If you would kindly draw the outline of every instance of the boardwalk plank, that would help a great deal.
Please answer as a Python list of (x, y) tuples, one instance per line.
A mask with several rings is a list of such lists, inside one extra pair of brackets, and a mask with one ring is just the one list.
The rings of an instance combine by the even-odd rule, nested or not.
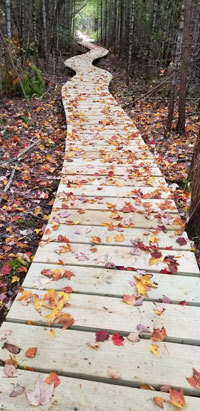
[[(81, 212), (75, 209), (69, 209), (68, 217), (63, 217), (63, 211), (54, 209), (51, 214), (49, 222), (51, 223), (54, 221), (60, 224), (75, 224), (96, 226), (100, 226), (108, 224), (113, 224), (116, 228), (120, 223), (122, 227), (128, 227), (150, 229), (154, 227), (156, 231), (157, 226), (164, 226), (164, 230), (174, 231), (175, 230), (181, 230), (183, 227), (177, 219), (177, 215), (168, 215), (166, 219), (161, 215), (157, 217), (156, 215), (149, 217), (148, 215), (137, 213), (131, 213), (131, 216), (120, 212), (115, 213), (115, 214), (109, 211), (100, 210), (87, 210), (85, 213), (84, 204)], [(160, 228), (157, 229), (160, 231)]]
[(59, 264), (59, 259), (65, 264), (70, 264), (103, 267), (107, 265), (123, 267), (133, 267), (136, 269), (150, 269), (154, 272), (158, 272), (163, 269), (167, 268), (167, 264), (162, 261), (167, 256), (173, 256), (178, 263), (178, 271), (184, 273), (188, 273), (188, 265), (190, 268), (190, 272), (198, 274), (199, 271), (195, 257), (193, 253), (189, 251), (162, 250), (162, 259), (157, 264), (151, 265), (150, 264), (151, 255), (141, 251), (141, 255), (132, 255), (132, 247), (119, 247), (98, 245), (95, 253), (91, 251), (92, 246), (85, 244), (72, 244), (72, 251), (59, 254), (59, 253), (63, 246), (56, 243), (49, 243), (41, 242), (34, 258), (34, 262), (45, 262), (55, 264)]
[(165, 232), (160, 232), (156, 235), (154, 240), (154, 230), (148, 230), (132, 228), (133, 229), (123, 229), (122, 234), (123, 232), (124, 239), (123, 243), (119, 243), (115, 237), (119, 235), (119, 231), (113, 230), (109, 232), (106, 227), (98, 226), (80, 226), (72, 225), (68, 226), (63, 224), (59, 225), (55, 232), (49, 223), (46, 229), (46, 235), (44, 232), (43, 239), (45, 241), (56, 241), (60, 242), (59, 236), (65, 236), (70, 239), (70, 242), (75, 243), (91, 244), (92, 236), (100, 237), (102, 245), (128, 246), (132, 245), (131, 241), (140, 239), (145, 246), (150, 246), (150, 242), (152, 242), (152, 240), (156, 241), (158, 248), (165, 249), (168, 247), (178, 250), (191, 250), (190, 242), (187, 237), (186, 233), (183, 233), (182, 238), (184, 238), (186, 242), (182, 247), (177, 242), (178, 237), (175, 232), (172, 231), (164, 233)]
[[(192, 306), (185, 306), (170, 304), (163, 304), (164, 310), (161, 316), (155, 313), (155, 305), (153, 302), (145, 301), (142, 306), (136, 307), (124, 303), (121, 298), (116, 298), (72, 293), (69, 300), (69, 305), (62, 309), (62, 312), (71, 314), (75, 318), (75, 323), (73, 327), (77, 327), (83, 329), (91, 329), (95, 330), (102, 329), (117, 331), (128, 334), (136, 329), (138, 324), (146, 324), (152, 333), (154, 327), (161, 329), (164, 324), (167, 334), (166, 341), (200, 345), (199, 308)], [(36, 311), (32, 303), (27, 305), (22, 305), (22, 303), (16, 299), (9, 312), (7, 317), (7, 321), (14, 321), (27, 323), (30, 319), (36, 324), (48, 324), (47, 316), (50, 311), (46, 308)], [(27, 289), (41, 298), (47, 293), (44, 291), (36, 291), (33, 289)], [(152, 294), (149, 291), (149, 296)]]
[[(157, 411), (158, 409), (153, 400), (153, 396), (161, 396), (168, 401), (170, 395), (156, 391), (151, 391), (117, 385), (109, 384), (91, 381), (87, 381), (82, 379), (59, 376), (61, 383), (56, 389), (47, 410), (59, 411), (63, 410), (68, 411), (84, 411), (89, 410), (92, 403), (93, 410), (98, 411), (128, 411)], [(0, 400), (0, 409), (8, 411), (26, 411), (30, 410), (30, 404), (27, 399), (25, 392), (21, 395), (14, 398), (8, 396), (13, 389), (13, 383), (8, 379), (4, 378), (2, 370), (0, 370), (0, 389), (1, 393)], [(29, 371), (27, 380), (27, 371), (22, 370), (18, 370), (17, 374), (15, 377), (15, 383), (33, 390), (35, 383), (39, 376), (44, 380), (47, 378), (48, 374)], [(187, 411), (194, 411), (200, 408), (200, 398), (186, 396)], [(171, 406), (166, 403), (165, 408), (166, 411), (173, 411)], [(44, 411), (44, 406), (38, 406), (37, 411)]]
[[(60, 265), (44, 263), (33, 263), (30, 268), (29, 273), (24, 282), (22, 287), (29, 288), (38, 288), (49, 289), (53, 288), (59, 290), (64, 288), (69, 285), (70, 285), (75, 293), (79, 293), (103, 295), (122, 297), (125, 293), (130, 295), (136, 292), (134, 284), (134, 272), (94, 267), (64, 266), (61, 268), (64, 270), (71, 270), (75, 275), (68, 281), (66, 278), (55, 281), (48, 280), (43, 282), (44, 276), (41, 275), (41, 271), (45, 269), (50, 269), (52, 270), (61, 269)], [(159, 273), (153, 273), (153, 281), (158, 284), (158, 288), (152, 288), (145, 300), (151, 299), (159, 301), (164, 295), (171, 299), (174, 303), (178, 303), (184, 300), (189, 304), (200, 305), (200, 280), (199, 275), (195, 277), (192, 274), (188, 273), (184, 276), (168, 274), (163, 275)]]
[[(196, 395), (200, 394), (188, 384), (186, 377), (192, 375), (192, 368), (200, 369), (200, 347), (163, 342), (158, 344), (160, 354), (158, 358), (149, 352), (150, 341), (142, 340), (136, 344), (126, 340), (123, 347), (114, 346), (111, 338), (100, 345), (100, 349), (95, 350), (88, 346), (89, 342), (94, 341), (95, 333), (72, 330), (65, 330), (55, 329), (55, 336), (53, 339), (48, 335), (47, 328), (31, 326), (22, 324), (4, 323), (1, 330), (2, 337), (23, 349), (16, 357), (18, 364), (22, 367), (26, 366), (33, 367), (38, 371), (42, 370), (48, 373), (53, 370), (67, 376), (72, 376), (105, 382), (110, 381), (108, 374), (108, 367), (112, 367), (120, 372), (121, 377), (120, 384), (132, 385), (151, 384), (156, 388), (162, 385), (167, 384), (177, 387), (183, 387), (186, 393), (193, 393)], [(33, 359), (25, 357), (25, 351), (30, 347), (38, 347), (37, 355)], [(10, 357), (6, 349), (1, 349), (0, 354), (2, 360), (6, 360)], [(7, 335), (11, 329), (11, 334), (9, 340)]]

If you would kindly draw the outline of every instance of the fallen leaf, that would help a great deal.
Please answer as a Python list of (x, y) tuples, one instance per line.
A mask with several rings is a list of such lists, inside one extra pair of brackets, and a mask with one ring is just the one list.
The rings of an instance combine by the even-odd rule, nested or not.
[(13, 389), (9, 395), (9, 397), (12, 397), (13, 398), (18, 396), (19, 395), (23, 394), (25, 388), (20, 385), (17, 383), (18, 384), (14, 385)]
[(114, 368), (110, 366), (108, 368), (108, 376), (112, 379), (116, 380), (121, 379), (121, 375), (120, 375), (119, 371)]
[(113, 344), (117, 346), (123, 346), (124, 344), (123, 345), (124, 337), (122, 336), (120, 336), (120, 332), (118, 331), (117, 333), (112, 335)]
[(36, 381), (35, 386), (33, 391), (26, 389), (25, 390), (27, 397), (31, 405), (35, 406), (44, 405), (48, 405), (50, 401), (54, 391), (54, 384), (49, 385), (45, 384), (45, 383), (39, 375), (38, 378)]
[(49, 336), (53, 339), (55, 336), (55, 331), (52, 329), (48, 330), (48, 332)]
[(154, 328), (153, 333), (151, 339), (154, 341), (159, 342), (163, 341), (166, 337), (167, 336), (166, 331), (167, 330), (163, 327), (162, 326), (161, 330), (158, 328)]
[(140, 389), (148, 390), (155, 391), (155, 389), (152, 385), (148, 384), (144, 384), (140, 386)]
[(200, 389), (200, 372), (199, 372), (195, 369), (193, 367), (193, 376), (190, 378), (186, 378), (186, 379), (192, 387), (199, 389)]
[(60, 380), (58, 376), (55, 372), (51, 372), (47, 378), (45, 379), (45, 383), (51, 385), (49, 384), (54, 384), (54, 388), (55, 388), (60, 384)]
[(187, 242), (184, 237), (180, 237), (176, 239), (176, 243), (177, 243), (181, 246), (188, 244), (187, 243)]
[(128, 340), (134, 343), (139, 342), (140, 340), (140, 336), (139, 338), (140, 332), (138, 331), (133, 331), (135, 332), (131, 332), (128, 336), (128, 338), (127, 336)]
[(97, 331), (96, 334), (96, 342), (103, 342), (108, 339), (109, 339), (109, 333), (107, 331), (101, 330), (99, 331)]
[(154, 402), (162, 409), (164, 409), (164, 405), (165, 399), (164, 399), (160, 397), (153, 397)]
[(26, 357), (30, 358), (34, 358), (37, 352), (37, 347), (30, 347), (26, 352), (26, 354), (25, 352)]
[(116, 242), (123, 242), (125, 239), (123, 234), (121, 234), (123, 233), (119, 234), (114, 237)]
[(10, 353), (15, 354), (16, 354), (20, 353), (21, 349), (22, 348), (17, 347), (16, 345), (10, 344), (6, 342), (5, 342), (3, 346), (2, 347), (3, 349), (7, 349)]
[(180, 390), (180, 392), (177, 391), (171, 388), (170, 388), (169, 392), (171, 400), (169, 402), (174, 405), (178, 408), (182, 408), (186, 406), (185, 397), (184, 399), (183, 389)]
[(158, 345), (156, 344), (151, 344), (149, 347), (149, 351), (156, 356), (159, 357)]
[(151, 281), (152, 275), (150, 274), (148, 275), (143, 275), (139, 277), (137, 276), (135, 276), (137, 290), (138, 294), (143, 296), (147, 296), (147, 292), (152, 288), (157, 288), (158, 286), (157, 284)]
[(13, 377), (16, 373), (17, 372), (16, 367), (12, 364), (5, 364), (4, 368), (3, 369), (5, 375), (9, 378)]
[(154, 312), (158, 315), (160, 316), (165, 310), (165, 307), (161, 304), (154, 302)]
[(94, 244), (101, 244), (102, 241), (100, 237), (94, 236), (92, 236), (91, 243)]
[(134, 294), (132, 295), (123, 295), (123, 302), (129, 305), (134, 305), (135, 301), (135, 296)]
[(137, 327), (138, 332), (139, 330), (139, 335), (142, 336), (144, 334), (150, 334), (152, 333), (149, 326), (141, 325), (143, 324), (138, 324)]
[(9, 264), (5, 264), (1, 269), (1, 272), (5, 275), (11, 274), (10, 273), (12, 270), (12, 268)]

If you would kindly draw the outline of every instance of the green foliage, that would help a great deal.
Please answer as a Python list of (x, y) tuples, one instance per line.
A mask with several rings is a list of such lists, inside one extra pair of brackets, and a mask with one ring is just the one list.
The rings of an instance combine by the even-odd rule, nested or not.
[(97, 35), (96, 31), (95, 20), (97, 16), (97, 1), (95, 0), (90, 0), (88, 3), (81, 11), (76, 17), (76, 22), (75, 20), (76, 28), (91, 38), (96, 39), (96, 35)]
[[(21, 70), (19, 75), (23, 85), (26, 94), (29, 98), (34, 94), (41, 95), (44, 93), (45, 83), (43, 79), (41, 71), (32, 63), (28, 63), (25, 68)], [(7, 70), (5, 66), (3, 69), (3, 87), (5, 91), (9, 94), (13, 96), (23, 96), (22, 92), (19, 79), (16, 73), (12, 70)]]

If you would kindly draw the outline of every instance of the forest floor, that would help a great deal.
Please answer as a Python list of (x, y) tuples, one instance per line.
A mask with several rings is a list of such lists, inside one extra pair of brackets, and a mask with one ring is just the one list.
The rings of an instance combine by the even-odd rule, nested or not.
[[(164, 130), (167, 116), (168, 104), (168, 99), (166, 95), (166, 90), (161, 89), (142, 99), (140, 99), (155, 87), (152, 84), (148, 85), (143, 79), (137, 78), (131, 79), (127, 85), (127, 74), (123, 66), (115, 56), (109, 54), (106, 58), (98, 62), (97, 66), (106, 70), (112, 73), (113, 79), (110, 85), (110, 91), (120, 105), (133, 120), (142, 137), (155, 157), (161, 171), (167, 181), (172, 187), (174, 191), (174, 198), (181, 217), (186, 224), (189, 218), (188, 214), (191, 194), (190, 187), (190, 168), (194, 147), (196, 141), (200, 123), (199, 120), (199, 114), (190, 115), (197, 112), (197, 108), (193, 101), (189, 101), (187, 108), (186, 132), (184, 136), (178, 135), (175, 130), (178, 114), (175, 108), (173, 128), (168, 138), (164, 138)], [(200, 238), (191, 237), (194, 243), (197, 260), (200, 268)]]
[[(61, 99), (61, 87), (71, 75), (64, 72), (59, 75), (45, 74), (47, 81), (47, 88), (45, 94), (41, 97), (34, 97), (27, 103), (24, 99), (4, 97), (0, 104), (0, 203), (1, 210), (0, 217), (0, 314), (0, 323), (4, 318), (16, 294), (20, 288), (46, 226), (52, 207), (59, 182), (63, 161), (66, 133), (66, 122)], [(173, 132), (167, 140), (163, 139), (164, 121), (166, 117), (166, 103), (161, 95), (155, 95), (147, 100), (142, 100), (134, 105), (134, 99), (146, 92), (146, 87), (142, 80), (132, 80), (128, 86), (126, 82), (126, 72), (119, 66), (119, 62), (111, 55), (97, 65), (113, 73), (113, 81), (111, 87), (111, 91), (118, 102), (133, 119), (141, 134), (152, 152), (158, 156), (158, 163), (164, 175), (169, 183), (176, 184), (175, 197), (182, 218), (186, 220), (190, 200), (189, 185), (187, 180), (188, 170), (191, 160), (197, 130), (196, 117), (192, 116), (188, 117), (186, 138), (178, 136)], [(34, 141), (38, 141), (35, 146), (19, 159), (15, 158)], [(200, 264), (200, 246), (197, 242), (196, 251), (197, 257)], [(80, 54), (81, 50), (74, 50), (74, 54)], [(188, 107), (188, 111), (195, 111), (193, 107)]]

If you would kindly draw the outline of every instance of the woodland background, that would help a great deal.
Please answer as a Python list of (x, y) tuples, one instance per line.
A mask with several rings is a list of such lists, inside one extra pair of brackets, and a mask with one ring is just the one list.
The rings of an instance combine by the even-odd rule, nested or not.
[(197, 259), (200, 260), (200, 138), (199, 130), (200, 116), (200, 0), (194, 0), (34, 0), (0, 0), (0, 94), (1, 98), (0, 133), (0, 201), (3, 213), (0, 214), (1, 242), (0, 262), (2, 262), (1, 281), (2, 293), (0, 298), (1, 314), (5, 315), (23, 279), (44, 230), (50, 214), (61, 172), (66, 132), (66, 126), (61, 101), (61, 87), (73, 74), (65, 69), (63, 63), (66, 58), (86, 51), (77, 43), (76, 34), (77, 30), (81, 31), (110, 50), (109, 56), (97, 64), (113, 73), (111, 91), (117, 100), (133, 119), (152, 152), (157, 156), (159, 165), (168, 182), (172, 185), (176, 202), (191, 239), (195, 241)]

